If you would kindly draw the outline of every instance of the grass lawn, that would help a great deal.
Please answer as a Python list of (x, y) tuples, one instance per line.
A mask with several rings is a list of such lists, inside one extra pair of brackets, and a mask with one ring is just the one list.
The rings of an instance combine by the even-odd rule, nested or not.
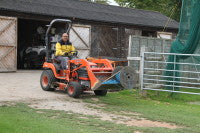
[[(183, 128), (172, 130), (161, 129), (153, 128), (147, 131), (152, 132), (170, 132), (191, 133), (200, 133), (200, 96), (198, 95), (178, 94), (174, 94), (173, 97), (169, 97), (170, 93), (162, 92), (159, 93), (154, 91), (148, 91), (147, 95), (146, 97), (142, 97), (140, 96), (138, 91), (136, 90), (132, 90), (134, 91), (126, 90), (128, 91), (123, 91), (115, 93), (111, 93), (105, 97), (99, 97), (100, 100), (99, 103), (104, 103), (106, 106), (103, 110), (111, 112), (127, 111), (132, 112), (136, 112), (142, 114), (142, 117), (146, 118), (150, 120), (159, 121), (163, 121), (173, 123), (185, 128)], [(85, 101), (91, 102), (90, 98)], [(196, 104), (191, 104), (191, 103), (195, 103)]]
[(123, 132), (130, 132), (130, 133), (134, 132), (137, 128), (131, 127), (128, 130), (127, 127), (123, 125), (117, 125), (113, 123), (99, 120), (92, 117), (84, 116), (62, 111), (44, 110), (38, 110), (29, 108), (27, 105), (23, 104), (19, 104), (15, 106), (4, 106), (0, 107), (0, 133), (92, 133), (97, 132), (101, 133), (106, 132), (118, 133)]
[(85, 98), (84, 101), (93, 103), (98, 104), (105, 104), (105, 107), (99, 109), (108, 112), (117, 113), (120, 111), (135, 112), (139, 113), (145, 118), (152, 120), (159, 121), (163, 121), (178, 124), (176, 125), (180, 126), (184, 128), (173, 129), (159, 128), (149, 128), (133, 127), (112, 123), (113, 122), (102, 121), (90, 116), (85, 116), (74, 114), (69, 112), (48, 110), (41, 110), (29, 108), (26, 104), (18, 104), (15, 106), (0, 106), (0, 133), (72, 133), (70, 132), (77, 133), (82, 132), (86, 133), (103, 132), (111, 132), (115, 133), (120, 132), (129, 133), (134, 133), (134, 131), (140, 131), (150, 133), (200, 133), (200, 105), (196, 104), (189, 104), (192, 102), (200, 103), (200, 96), (194, 95), (188, 95), (178, 94), (171, 98), (168, 97), (168, 93), (160, 93), (158, 96), (156, 92), (148, 92), (147, 98), (141, 97), (136, 90), (131, 91), (127, 90), (125, 91), (110, 93), (104, 97), (94, 97), (99, 99), (99, 101), (95, 101), (90, 98)]

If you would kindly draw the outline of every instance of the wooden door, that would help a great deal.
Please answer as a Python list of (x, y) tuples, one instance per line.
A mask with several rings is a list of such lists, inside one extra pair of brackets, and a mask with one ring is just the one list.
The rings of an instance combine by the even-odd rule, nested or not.
[(0, 16), (0, 72), (4, 72), (15, 71), (17, 70), (17, 18), (10, 17), (6, 17)]
[(78, 57), (82, 59), (84, 59), (90, 55), (90, 49), (91, 43), (90, 45), (91, 35), (90, 37), (91, 33), (91, 27), (86, 25), (73, 25), (70, 31), (70, 40), (75, 47), (78, 51)]

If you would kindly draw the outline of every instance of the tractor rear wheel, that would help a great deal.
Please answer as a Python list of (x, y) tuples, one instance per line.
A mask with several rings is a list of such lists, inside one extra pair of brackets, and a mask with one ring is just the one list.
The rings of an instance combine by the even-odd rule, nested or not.
[(80, 83), (76, 82), (70, 82), (67, 88), (67, 92), (70, 97), (77, 98), (81, 95), (82, 91), (82, 87), (81, 87)]
[(107, 94), (107, 90), (96, 90), (94, 91), (95, 95), (100, 96), (105, 96)]
[(54, 91), (55, 90), (52, 86), (53, 83), (56, 82), (56, 79), (53, 72), (51, 71), (53, 70), (44, 70), (41, 75), (40, 80), (40, 84), (43, 90), (46, 91)]

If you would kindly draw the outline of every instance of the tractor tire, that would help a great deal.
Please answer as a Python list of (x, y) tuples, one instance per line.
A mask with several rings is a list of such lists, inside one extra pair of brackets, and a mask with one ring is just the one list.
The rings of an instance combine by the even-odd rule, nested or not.
[(94, 90), (95, 95), (100, 96), (105, 96), (107, 94), (107, 90)]
[(81, 95), (82, 91), (82, 87), (81, 87), (80, 83), (76, 82), (70, 82), (67, 88), (67, 92), (70, 97), (77, 98)]
[(41, 75), (40, 80), (40, 84), (43, 90), (46, 91), (53, 91), (56, 89), (52, 87), (52, 85), (55, 81), (56, 83), (56, 79), (53, 72), (51, 71), (53, 70), (44, 70)]

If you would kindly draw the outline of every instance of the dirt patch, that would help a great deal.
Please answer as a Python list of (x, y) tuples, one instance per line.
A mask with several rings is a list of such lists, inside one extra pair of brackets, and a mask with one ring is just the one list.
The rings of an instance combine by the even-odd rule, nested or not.
[(134, 112), (130, 112), (120, 111), (119, 113), (124, 115), (131, 116), (141, 116), (141, 114)]
[(95, 102), (99, 102), (99, 99), (97, 98), (91, 98), (91, 100), (93, 100)]
[(146, 127), (163, 127), (171, 129), (174, 129), (179, 128), (175, 125), (164, 122), (153, 121), (142, 119), (144, 120), (131, 120), (127, 122), (122, 122), (122, 124), (125, 124), (129, 126)]
[[(136, 119), (135, 118), (136, 113), (135, 115), (134, 113), (132, 117), (129, 116), (113, 114), (101, 111), (102, 110), (92, 109), (94, 108), (89, 108), (87, 107), (92, 105), (90, 103), (78, 102), (80, 103), (74, 102), (70, 102), (61, 100), (51, 101), (53, 100), (50, 100), (46, 101), (41, 101), (34, 103), (30, 104), (29, 106), (33, 108), (42, 109), (48, 109), (57, 110), (70, 111), (78, 114), (89, 115), (94, 116), (104, 121), (109, 121), (114, 122), (118, 124), (124, 124), (128, 126), (147, 127), (162, 127), (172, 129), (179, 128), (178, 126), (171, 124), (163, 122), (153, 121), (147, 120), (142, 118)], [(131, 114), (130, 112), (129, 115)], [(125, 113), (124, 111), (123, 113)]]
[(143, 133), (140, 131), (134, 131), (134, 133)]
[(0, 100), (0, 106), (15, 106), (17, 104), (14, 102), (10, 102), (8, 101), (4, 102), (6, 101), (2, 102)]
[(200, 102), (198, 101), (196, 102), (189, 102), (189, 104), (191, 104), (200, 105)]
[[(116, 114), (100, 111), (102, 110), (97, 108), (102, 108), (105, 106), (102, 104), (98, 105), (84, 102), (80, 99), (74, 99), (69, 97), (63, 92), (58, 91), (52, 92), (46, 92), (41, 89), (39, 81), (40, 77), (40, 75), (42, 71), (19, 71), (16, 73), (0, 73), (0, 106), (7, 105), (12, 105), (11, 103), (23, 102), (28, 103), (30, 107), (39, 109), (43, 109), (62, 110), (79, 114), (94, 116), (101, 120), (114, 122), (120, 124), (124, 124), (128, 126), (147, 127), (163, 127), (173, 129), (178, 127), (172, 124), (161, 122), (157, 122), (143, 119), (137, 116), (140, 116), (140, 114), (129, 112), (121, 112), (121, 114)], [(84, 97), (89, 95), (90, 97), (94, 96), (93, 92), (88, 93), (90, 94), (85, 94), (82, 96)], [(99, 102), (98, 98), (95, 97), (91, 99), (94, 101)], [(43, 113), (39, 111), (38, 113)], [(88, 107), (90, 106), (91, 108)], [(94, 108), (96, 107), (97, 109)], [(124, 114), (129, 114), (127, 115)]]

